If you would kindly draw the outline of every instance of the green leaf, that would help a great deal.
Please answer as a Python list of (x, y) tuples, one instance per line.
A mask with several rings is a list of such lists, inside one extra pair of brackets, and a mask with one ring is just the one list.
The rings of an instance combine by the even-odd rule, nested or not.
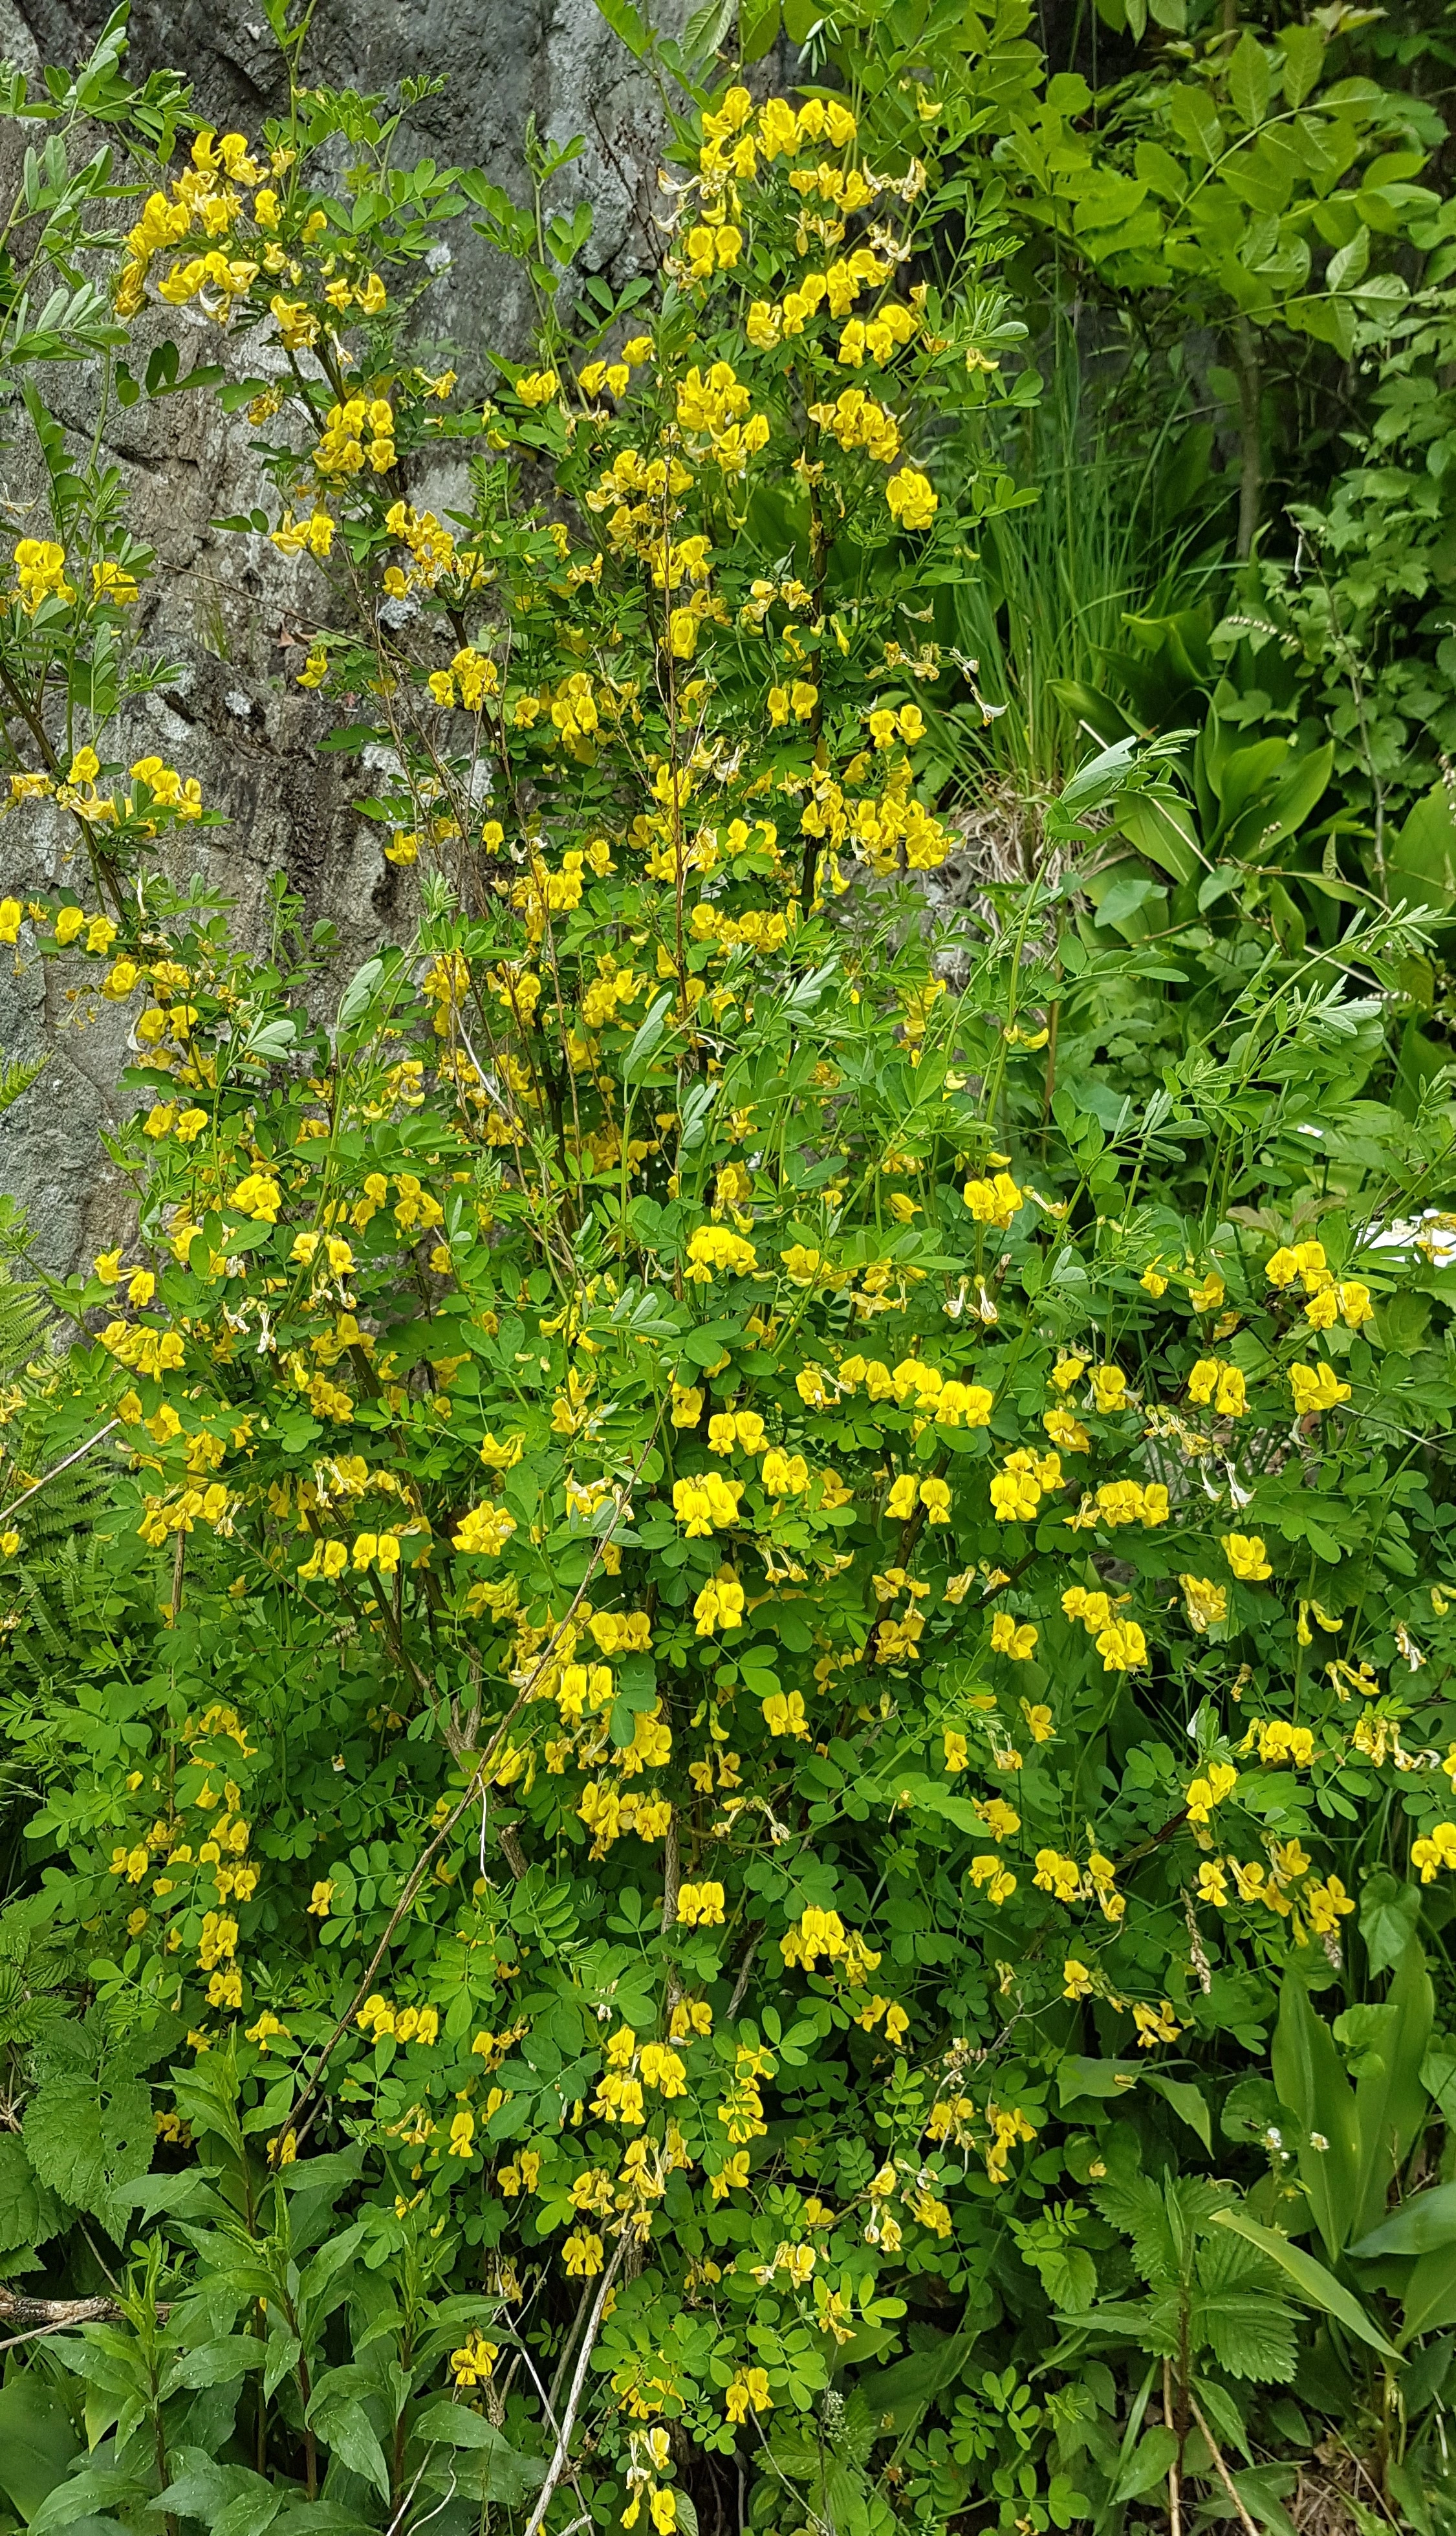
[(1456, 821), (1445, 783), (1438, 782), (1415, 803), (1387, 851), (1387, 894), (1391, 902), (1405, 901), (1443, 911), (1456, 899)]
[(115, 2523), (112, 2513), (147, 2498), (147, 2487), (137, 2475), (118, 2468), (91, 2466), (55, 2485), (43, 2500), (31, 2522), (31, 2536), (46, 2536), (84, 2520), (102, 2521), (108, 2528)]
[(124, 2213), (115, 2193), (149, 2170), (155, 2141), (150, 2088), (138, 2080), (125, 2080), (111, 2088), (90, 2076), (71, 2073), (42, 2083), (27, 2107), (23, 2127), (26, 2148), (37, 2178), (75, 2207), (94, 2213), (115, 2238), (123, 2233)]
[(692, 11), (685, 22), (681, 40), (684, 57), (695, 64), (704, 65), (712, 62), (721, 51), (727, 30), (734, 15), (735, 0), (702, 0), (702, 5)]
[(1113, 2099), (1126, 2094), (1145, 2073), (1144, 2064), (1114, 2060), (1103, 2060), (1067, 2055), (1058, 2062), (1056, 2071), (1059, 2101), (1063, 2109), (1081, 2099)]
[(1402, 2344), (1456, 2322), (1456, 2244), (1446, 2244), (1420, 2254), (1405, 2285), (1402, 2317)]
[(1304, 2302), (1335, 2317), (1361, 2341), (1386, 2359), (1398, 2362), (1401, 2357), (1353, 2295), (1317, 2260), (1281, 2234), (1250, 2220), (1242, 2210), (1221, 2209), (1212, 2214), (1215, 2224), (1232, 2230), (1267, 2254), (1287, 2272)]
[(1353, 2258), (1372, 2259), (1385, 2255), (1421, 2254), (1456, 2243), (1456, 2183), (1450, 2183), (1414, 2195), (1367, 2235), (1348, 2248)]
[(1169, 2427), (1159, 2424), (1145, 2432), (1121, 2470), (1108, 2496), (1108, 2507), (1139, 2498), (1166, 2482), (1170, 2467), (1177, 2456), (1179, 2443), (1176, 2434)]
[(1228, 88), (1231, 100), (1245, 124), (1252, 127), (1261, 122), (1267, 108), (1271, 86), (1271, 72), (1264, 48), (1251, 32), (1245, 31), (1234, 50), (1228, 71)]
[(596, 0), (599, 11), (608, 26), (635, 58), (642, 59), (651, 46), (651, 33), (631, 0)]
[(1448, 2126), (1456, 2125), (1456, 2036), (1436, 2035), (1431, 2038), (1422, 2062), (1421, 2075), (1422, 2084), (1437, 2104)]
[(182, 2467), (155, 2504), (158, 2511), (165, 2510), (174, 2516), (200, 2520), (213, 2536), (265, 2536), (286, 2498), (285, 2490), (244, 2466), (212, 2462), (195, 2450), (184, 2450)]
[(1420, 1889), (1383, 1870), (1367, 1876), (1361, 1889), (1359, 1930), (1368, 1952), (1372, 1972), (1382, 1972), (1399, 1962), (1416, 1931), (1421, 1909)]
[(1223, 127), (1214, 105), (1204, 90), (1182, 82), (1173, 87), (1168, 109), (1172, 128), (1187, 149), (1197, 158), (1211, 165), (1225, 145)]
[(467, 2406), (441, 2398), (427, 2404), (411, 2423), (411, 2437), (427, 2445), (443, 2445), (473, 2452), (471, 2490), (475, 2498), (492, 2501), (508, 2508), (518, 2507), (545, 2479), (545, 2461), (516, 2451), (500, 2431)]
[(1129, 797), (1120, 807), (1114, 823), (1143, 856), (1178, 883), (1191, 880), (1203, 866), (1194, 839), (1194, 828), (1189, 804), (1170, 788), (1162, 787)]
[(1348, 301), (1322, 294), (1307, 294), (1287, 300), (1284, 310), (1285, 321), (1292, 327), (1330, 347), (1347, 359), (1354, 349), (1356, 330), (1355, 311)]
[(667, 1016), (672, 1000), (671, 992), (668, 988), (656, 998), (636, 1031), (621, 1062), (621, 1070), (624, 1080), (631, 1080), (648, 1065), (665, 1031)]
[(926, 2406), (958, 2379), (979, 2340), (977, 2332), (965, 2332), (938, 2336), (918, 2351), (885, 2369), (860, 2376), (855, 2383), (863, 2389), (877, 2419), (891, 2415), (895, 2432), (900, 2436), (914, 2428)]
[(0, 2487), (29, 2525), (49, 2493), (64, 2480), (69, 2464), (82, 2445), (66, 2403), (38, 2372), (32, 2368), (0, 2388)]
[(738, 17), (739, 54), (745, 64), (760, 59), (770, 51), (777, 40), (781, 22), (780, 0), (743, 0)]
[(390, 2494), (390, 2476), (383, 2449), (361, 2402), (354, 2396), (332, 2388), (327, 2378), (310, 2403), (308, 2419), (322, 2441), (348, 2470), (373, 2486), (387, 2504)]
[(1164, 2098), (1184, 2123), (1193, 2129), (1207, 2151), (1212, 2152), (1212, 2125), (1209, 2108), (1201, 2090), (1189, 2082), (1173, 2079), (1155, 2072), (1148, 2072), (1144, 2082)]
[(1376, 2227), (1384, 2213), (1391, 2180), (1402, 2165), (1425, 2120), (1427, 2098), (1419, 2078), (1432, 2023), (1433, 1993), (1421, 1948), (1414, 1941), (1407, 1949), (1393, 1978), (1385, 2004), (1393, 2013), (1390, 2031), (1382, 2044), (1383, 2065), (1379, 2071), (1360, 2079), (1356, 2092), (1356, 2110), (1361, 2145), (1351, 2229), (1361, 2235)]
[(178, 2355), (163, 2374), (159, 2393), (164, 2397), (179, 2389), (201, 2390), (239, 2379), (248, 2370), (262, 2365), (266, 2356), (266, 2344), (252, 2334), (236, 2334), (213, 2338)]
[(64, 2223), (63, 2210), (51, 2192), (37, 2181), (21, 2139), (12, 2134), (0, 2135), (0, 2256), (10, 2255), (18, 2250), (32, 2250), (53, 2237)]
[(1294, 2311), (1282, 2300), (1248, 2290), (1220, 2289), (1198, 2294), (1191, 2303), (1190, 2319), (1196, 2338), (1205, 2341), (1219, 2365), (1234, 2377), (1256, 2382), (1286, 2383), (1293, 2375), (1297, 2354)]
[(1277, 40), (1285, 55), (1284, 84), (1285, 100), (1291, 108), (1298, 108), (1316, 87), (1322, 74), (1325, 43), (1324, 32), (1316, 24), (1293, 24), (1280, 31)]
[(1272, 2075), (1282, 2104), (1296, 2118), (1306, 2144), (1317, 2134), (1326, 2145), (1300, 2147), (1299, 2171), (1326, 2251), (1336, 2258), (1345, 2245), (1354, 2219), (1361, 2159), (1361, 2136), (1354, 2094), (1346, 2078), (1330, 2030), (1315, 2014), (1303, 1984), (1292, 1968), (1285, 1976), (1272, 2054)]

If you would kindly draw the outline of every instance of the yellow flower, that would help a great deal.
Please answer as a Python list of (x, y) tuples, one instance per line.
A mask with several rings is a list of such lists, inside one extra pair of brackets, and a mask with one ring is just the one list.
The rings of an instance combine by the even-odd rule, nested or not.
[(938, 498), (925, 476), (907, 466), (886, 481), (886, 500), (897, 525), (909, 531), (927, 529), (931, 526), (938, 504)]
[(1231, 1794), (1237, 1783), (1239, 1773), (1231, 1763), (1214, 1762), (1191, 1782), (1185, 1793), (1185, 1804), (1189, 1821), (1197, 1825), (1207, 1824), (1212, 1809)]
[(968, 1751), (967, 1741), (964, 1735), (953, 1730), (946, 1730), (943, 1735), (944, 1765), (947, 1772), (954, 1774), (964, 1770), (968, 1763)]
[(1031, 1623), (1017, 1623), (1010, 1615), (1003, 1612), (995, 1615), (991, 1622), (990, 1644), (993, 1652), (1005, 1655), (1015, 1661), (1028, 1661), (1035, 1652), (1039, 1635), (1037, 1627)]
[(1296, 1416), (1319, 1415), (1351, 1398), (1351, 1386), (1338, 1380), (1332, 1366), (1322, 1360), (1317, 1365), (1311, 1366), (1302, 1363), (1294, 1363), (1288, 1369)]
[(1191, 1626), (1200, 1633), (1207, 1633), (1212, 1627), (1224, 1625), (1228, 1616), (1228, 1588), (1208, 1579), (1184, 1574), (1177, 1579), (1183, 1590), (1186, 1615)]
[(788, 1693), (776, 1692), (761, 1702), (763, 1718), (771, 1734), (795, 1740), (808, 1740), (809, 1730), (801, 1695), (796, 1689)]
[(1270, 1577), (1273, 1571), (1265, 1553), (1265, 1544), (1262, 1537), (1233, 1533), (1221, 1537), (1221, 1544), (1234, 1576), (1244, 1581), (1261, 1581)]

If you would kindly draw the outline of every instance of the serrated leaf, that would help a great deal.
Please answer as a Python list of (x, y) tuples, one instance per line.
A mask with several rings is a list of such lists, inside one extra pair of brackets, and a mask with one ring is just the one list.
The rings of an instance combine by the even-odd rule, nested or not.
[(30, 2250), (46, 2242), (63, 2224), (63, 2211), (53, 2193), (36, 2178), (22, 2140), (11, 2134), (0, 2135), (0, 2256), (22, 2248)]
[(1216, 2361), (1234, 2377), (1257, 2382), (1290, 2382), (1296, 2362), (1296, 2334), (1294, 2313), (1282, 2302), (1248, 2292), (1223, 2290), (1198, 2293), (1190, 2303), (1190, 2323), (1201, 2339), (1206, 2339)]
[(73, 2074), (48, 2079), (29, 2102), (23, 2124), (26, 2149), (36, 2177), (72, 2206), (95, 2214), (114, 2237), (122, 2233), (124, 2212), (112, 2195), (150, 2169), (155, 2140), (150, 2088), (137, 2080), (127, 2080), (109, 2089), (89, 2075)]

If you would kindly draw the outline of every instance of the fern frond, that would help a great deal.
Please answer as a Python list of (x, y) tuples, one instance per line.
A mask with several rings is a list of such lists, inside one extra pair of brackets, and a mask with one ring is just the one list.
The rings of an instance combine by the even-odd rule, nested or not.
[(48, 1315), (44, 1298), (32, 1287), (6, 1278), (0, 1270), (0, 1384), (12, 1381), (24, 1370), (45, 1329)]
[(4, 1113), (35, 1081), (43, 1069), (46, 1059), (43, 1053), (32, 1060), (15, 1060), (0, 1066), (0, 1114)]

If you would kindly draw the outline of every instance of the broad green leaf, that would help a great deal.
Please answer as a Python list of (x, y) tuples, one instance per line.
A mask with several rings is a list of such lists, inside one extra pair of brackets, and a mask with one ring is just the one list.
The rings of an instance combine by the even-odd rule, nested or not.
[(1372, 2259), (1386, 2255), (1422, 2254), (1456, 2243), (1456, 2182), (1423, 2191), (1405, 2202), (1369, 2234), (1350, 2246), (1349, 2253), (1357, 2259)]
[(1212, 2154), (1212, 2123), (1208, 2104), (1201, 2090), (1189, 2082), (1167, 2077), (1157, 2072), (1149, 2072), (1144, 2082), (1161, 2096), (1200, 2139), (1205, 2149)]
[(631, 0), (596, 0), (599, 11), (612, 31), (635, 58), (641, 59), (648, 53), (652, 34)]
[(1405, 2345), (1423, 2335), (1456, 2323), (1456, 2243), (1448, 2243), (1422, 2253), (1415, 2262), (1405, 2286), (1402, 2316), (1402, 2340)]
[(471, 2489), (476, 2498), (487, 2499), (507, 2507), (516, 2507), (545, 2480), (545, 2461), (514, 2450), (501, 2431), (466, 2405), (441, 2398), (429, 2403), (416, 2415), (411, 2427), (411, 2436), (427, 2445), (442, 2445), (472, 2452)]
[(1306, 2143), (1299, 2154), (1299, 2173), (1327, 2251), (1337, 2258), (1352, 2229), (1360, 2175), (1361, 2141), (1355, 2096), (1345, 2076), (1330, 2030), (1315, 2013), (1303, 1984), (1292, 1969), (1282, 1984), (1280, 2012), (1272, 2049), (1272, 2075), (1281, 2101), (1298, 2122)]
[(1365, 2234), (1378, 2225), (1385, 2210), (1390, 2184), (1409, 2152), (1426, 2116), (1427, 2098), (1419, 2078), (1432, 2023), (1433, 1992), (1420, 1945), (1411, 1943), (1396, 1971), (1385, 2003), (1394, 2013), (1380, 2071), (1361, 2079), (1356, 2090), (1356, 2112), (1361, 2143), (1351, 2233)]
[(1271, 85), (1270, 66), (1263, 46), (1251, 32), (1245, 31), (1234, 49), (1228, 71), (1227, 82), (1230, 98), (1245, 124), (1252, 127), (1261, 122), (1268, 104)]
[(238, 2464), (218, 2464), (194, 2450), (186, 2450), (178, 2461), (174, 2478), (159, 2498), (158, 2507), (179, 2517), (201, 2521), (213, 2536), (265, 2536), (287, 2497), (282, 2485)]
[(1158, 2424), (1144, 2433), (1132, 2454), (1121, 2468), (1108, 2496), (1108, 2506), (1114, 2506), (1142, 2497), (1167, 2481), (1169, 2469), (1177, 2455), (1179, 2443), (1175, 2433), (1166, 2425)]
[(1419, 1888), (1381, 1870), (1365, 1878), (1361, 1894), (1360, 1927), (1373, 1972), (1382, 1972), (1399, 1962), (1414, 1934), (1420, 1917), (1421, 1899)]
[(1179, 83), (1172, 89), (1168, 109), (1172, 128), (1197, 159), (1212, 164), (1224, 146), (1224, 130), (1218, 114), (1206, 91), (1189, 83)]
[(746, 0), (739, 8), (738, 28), (740, 55), (744, 63), (758, 60), (771, 51), (778, 37), (780, 25), (780, 0)]
[(1444, 911), (1456, 898), (1456, 823), (1446, 786), (1439, 781), (1414, 804), (1386, 851), (1387, 896), (1393, 904), (1403, 899), (1418, 906)]
[(1094, 2059), (1067, 2054), (1058, 2063), (1056, 2071), (1059, 2101), (1063, 2109), (1081, 2099), (1113, 2099), (1127, 2093), (1145, 2075), (1144, 2064), (1123, 2060)]
[(1280, 31), (1277, 40), (1285, 55), (1283, 83), (1286, 103), (1292, 108), (1298, 108), (1317, 86), (1322, 73), (1326, 38), (1321, 28), (1313, 24), (1291, 24)]
[(1353, 2295), (1321, 2263), (1284, 2236), (1249, 2219), (1242, 2210), (1221, 2209), (1213, 2214), (1216, 2224), (1233, 2230), (1265, 2252), (1287, 2272), (1303, 2300), (1339, 2320), (1362, 2342), (1388, 2360), (1399, 2361), (1400, 2356)]
[(63, 2479), (81, 2444), (67, 2405), (37, 2370), (31, 2369), (0, 2387), (0, 2487), (28, 2525), (49, 2494)]
[(333, 2391), (327, 2380), (311, 2401), (308, 2418), (319, 2437), (350, 2471), (375, 2488), (387, 2503), (390, 2492), (389, 2470), (380, 2442), (361, 2401), (356, 2396)]
[(26, 2148), (37, 2178), (75, 2207), (94, 2213), (112, 2235), (120, 2235), (125, 2219), (112, 2193), (148, 2171), (155, 2141), (150, 2089), (136, 2079), (127, 2079), (112, 2087), (78, 2074), (48, 2079), (32, 2098), (25, 2113), (23, 2129)]

